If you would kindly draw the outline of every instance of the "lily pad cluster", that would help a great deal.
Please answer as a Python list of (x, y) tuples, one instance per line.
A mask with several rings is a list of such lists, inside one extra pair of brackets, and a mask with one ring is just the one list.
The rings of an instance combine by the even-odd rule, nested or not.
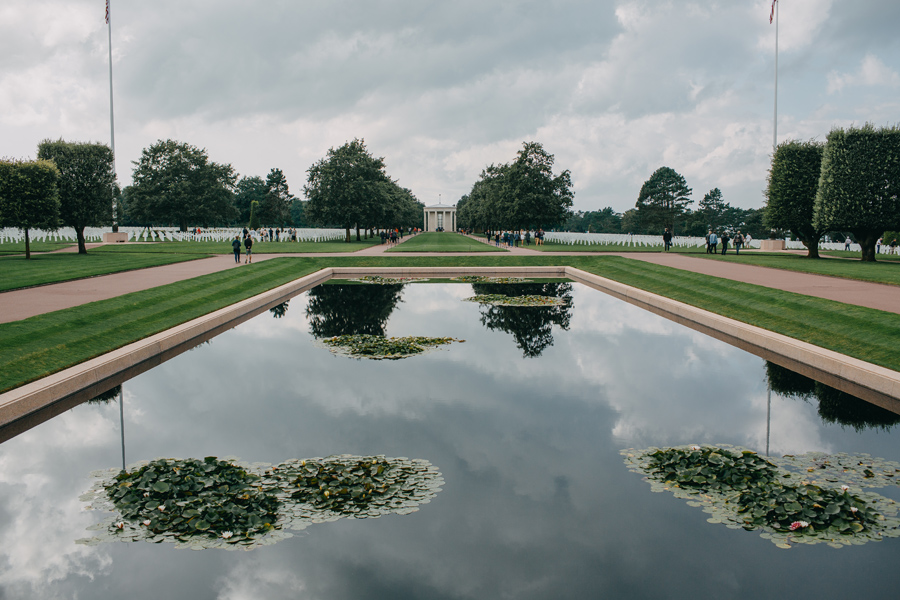
[(348, 280), (351, 281), (361, 283), (385, 285), (391, 285), (429, 281), (429, 278), (411, 277), (402, 277), (396, 278), (376, 276), (365, 276), (360, 278), (353, 278)]
[[(763, 537), (786, 549), (793, 543), (826, 543), (835, 547), (879, 540), (885, 537), (900, 537), (900, 521), (897, 504), (893, 500), (872, 492), (863, 491), (862, 487), (883, 487), (886, 482), (893, 484), (894, 473), (900, 474), (900, 465), (872, 459), (874, 464), (844, 455), (832, 461), (824, 455), (789, 456), (784, 459), (764, 459), (751, 450), (722, 445), (718, 446), (691, 446), (622, 451), (629, 469), (647, 476), (653, 491), (668, 491), (711, 514), (709, 522), (722, 523), (733, 529), (761, 530)], [(808, 476), (817, 470), (823, 475), (818, 478)], [(879, 477), (875, 476), (869, 465), (879, 470)]]
[(508, 284), (512, 284), (527, 283), (532, 281), (528, 279), (515, 277), (499, 277), (481, 276), (469, 275), (450, 278), (451, 281), (469, 283), (485, 283)]
[(462, 342), (466, 341), (449, 337), (425, 337), (421, 336), (389, 337), (374, 335), (360, 334), (358, 335), (342, 335), (322, 340), (323, 344), (335, 353), (357, 358), (363, 358), (379, 360), (395, 360), (417, 355), (438, 347), (456, 342)]
[(499, 294), (483, 294), (464, 299), (466, 301), (497, 306), (535, 307), (554, 306), (562, 306), (567, 304), (566, 299), (557, 297), (533, 295), (509, 296)]
[(331, 520), (342, 517), (359, 518), (375, 518), (388, 513), (407, 514), (418, 510), (418, 505), (427, 503), (440, 491), (443, 480), (436, 468), (426, 461), (418, 460), (386, 458), (382, 456), (368, 457), (341, 455), (320, 459), (309, 459), (302, 461), (289, 461), (277, 467), (278, 476), (286, 478), (299, 522), (303, 528), (310, 519)]
[(158, 459), (132, 466), (128, 471), (107, 470), (93, 473), (98, 482), (80, 499), (90, 503), (87, 508), (112, 511), (112, 516), (89, 528), (95, 536), (76, 541), (87, 546), (114, 541), (172, 542), (178, 547), (195, 549), (216, 548), (249, 550), (291, 537), (289, 530), (303, 530), (311, 524), (332, 521), (342, 518), (374, 518), (393, 513), (404, 514), (415, 512), (420, 504), (427, 503), (440, 491), (443, 480), (438, 470), (427, 461), (396, 458), (341, 456), (288, 461), (276, 466), (259, 463), (248, 465), (212, 457), (204, 459)]

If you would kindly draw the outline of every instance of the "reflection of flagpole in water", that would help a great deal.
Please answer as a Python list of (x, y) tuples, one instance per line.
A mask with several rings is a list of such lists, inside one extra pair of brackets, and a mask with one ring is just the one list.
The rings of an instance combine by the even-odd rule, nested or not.
[(122, 471), (126, 470), (125, 453), (124, 421), (124, 407), (123, 409), (124, 399), (123, 389), (120, 385), (119, 401), (120, 411), (120, 429), (121, 435), (122, 457)]
[[(766, 447), (766, 456), (769, 456), (770, 428), (771, 418), (771, 384), (767, 377), (767, 424)], [(123, 457), (124, 455), (124, 444), (123, 446)]]

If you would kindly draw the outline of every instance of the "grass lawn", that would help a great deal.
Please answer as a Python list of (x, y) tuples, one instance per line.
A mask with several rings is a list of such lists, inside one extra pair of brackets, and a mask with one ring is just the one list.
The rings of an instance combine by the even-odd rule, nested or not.
[(386, 251), (392, 253), (415, 252), (508, 252), (504, 249), (498, 248), (456, 233), (448, 232), (424, 232), (408, 238), (402, 243)]
[[(595, 252), (599, 253), (610, 252), (663, 252), (664, 248), (663, 244), (656, 246), (630, 246), (615, 244), (565, 244), (547, 241), (539, 246), (534, 244), (527, 246), (527, 248), (543, 252)], [(669, 252), (686, 253), (705, 253), (705, 247), (677, 247), (673, 246)]]
[(479, 256), (432, 257), (370, 256), (280, 258), (56, 312), (0, 326), (0, 392), (12, 388), (249, 297), (327, 266), (474, 266), (569, 265), (720, 314), (896, 370), (900, 370), (900, 315), (698, 274), (614, 256)]
[[(211, 255), (216, 254), (229, 254), (233, 252), (231, 242), (186, 241), (184, 242), (145, 242), (122, 244), (110, 244), (99, 247), (93, 251), (105, 253), (162, 253)], [(355, 237), (350, 243), (333, 241), (325, 242), (255, 242), (252, 248), (254, 254), (301, 253), (348, 253), (355, 252), (379, 243), (380, 239), (376, 238), (357, 242)]]
[[(829, 256), (833, 257), (850, 259), (859, 261), (860, 257), (860, 252), (842, 251), (824, 251), (820, 250), (820, 254), (824, 256)], [(883, 252), (876, 254), (876, 261), (896, 262), (900, 262), (900, 254), (888, 255), (883, 247)]]
[[(62, 249), (68, 247), (75, 246), (77, 242), (32, 242), (29, 244), (31, 252), (48, 252)], [(0, 244), (0, 255), (11, 254), (25, 253), (25, 242), (5, 242)]]
[(187, 261), (206, 257), (202, 255), (99, 253), (92, 249), (85, 256), (74, 253), (37, 254), (26, 260), (23, 255), (0, 257), (0, 291), (4, 291), (101, 275)]
[(852, 255), (855, 260), (817, 259), (810, 259), (804, 256), (793, 254), (762, 254), (752, 253), (719, 255), (708, 255), (702, 252), (697, 256), (713, 260), (718, 260), (823, 275), (894, 285), (900, 285), (900, 260), (881, 260), (875, 263), (865, 263), (859, 260), (859, 253), (839, 253)]

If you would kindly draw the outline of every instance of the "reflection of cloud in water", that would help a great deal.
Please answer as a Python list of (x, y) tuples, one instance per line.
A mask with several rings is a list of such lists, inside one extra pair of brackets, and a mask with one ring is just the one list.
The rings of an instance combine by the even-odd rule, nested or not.
[[(106, 570), (113, 561), (108, 553), (73, 545), (72, 541), (91, 521), (77, 497), (84, 481), (73, 473), (65, 457), (70, 453), (83, 453), (87, 448), (93, 454), (102, 454), (103, 447), (115, 444), (117, 425), (108, 419), (112, 413), (107, 406), (86, 405), (87, 410), (73, 410), (15, 438), (16, 444), (4, 443), (0, 457), (0, 503), (4, 513), (0, 529), (0, 537), (3, 541), (0, 553), (4, 567), (0, 573), (0, 595), (8, 597), (50, 598), (68, 596), (54, 589), (56, 583), (73, 575), (91, 577)], [(114, 404), (116, 415), (119, 408)]]
[(298, 574), (295, 566), (283, 565), (272, 565), (268, 560), (264, 561), (256, 557), (245, 562), (237, 565), (230, 572), (216, 580), (217, 600), (256, 600), (263, 598), (270, 600), (277, 600), (281, 598), (301, 598), (308, 588), (303, 578)]

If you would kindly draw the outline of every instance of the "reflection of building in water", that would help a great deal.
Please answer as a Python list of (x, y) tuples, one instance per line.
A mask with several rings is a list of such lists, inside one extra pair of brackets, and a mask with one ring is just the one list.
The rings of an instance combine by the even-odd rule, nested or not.
[(424, 223), (423, 228), (425, 232), (442, 231), (456, 231), (456, 207), (440, 204), (425, 207), (424, 212)]
[(818, 405), (818, 413), (824, 422), (835, 423), (851, 427), (858, 431), (871, 428), (888, 430), (900, 422), (900, 416), (876, 405), (842, 391), (826, 385), (774, 363), (766, 361), (767, 378), (771, 390), (784, 396), (800, 399), (809, 402), (816, 401)]
[(384, 336), (386, 324), (396, 305), (400, 300), (403, 285), (329, 284), (318, 285), (310, 290), (306, 314), (309, 320), (311, 334), (317, 338), (364, 334)]
[(504, 331), (513, 335), (517, 345), (523, 352), (523, 356), (530, 358), (539, 357), (545, 348), (553, 345), (552, 326), (556, 325), (564, 330), (568, 330), (571, 318), (572, 300), (572, 286), (568, 283), (540, 283), (506, 284), (476, 283), (471, 285), (475, 293), (479, 295), (496, 294), (510, 296), (523, 296), (527, 295), (544, 296), (563, 299), (567, 302), (561, 305), (541, 306), (533, 307), (490, 305), (481, 305), (481, 323), (489, 329)]

